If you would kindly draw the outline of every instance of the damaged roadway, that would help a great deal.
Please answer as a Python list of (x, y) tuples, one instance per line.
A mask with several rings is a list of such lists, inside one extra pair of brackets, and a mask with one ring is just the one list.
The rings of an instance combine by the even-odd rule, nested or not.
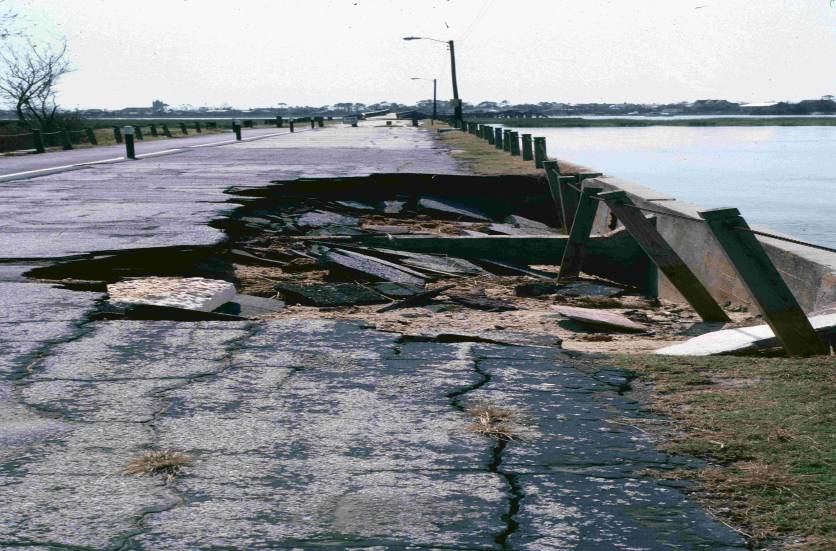
[[(102, 292), (70, 290), (22, 275), (70, 257), (154, 247), (217, 247), (227, 236), (215, 223), (240, 205), (223, 191), (232, 186), (257, 187), (300, 177), (339, 177), (398, 172), (460, 174), (466, 172), (420, 128), (368, 126), (358, 128), (338, 127), (11, 182), (0, 188), (4, 212), (0, 272), (0, 367), (0, 547), (42, 549), (352, 548), (357, 549), (743, 549), (742, 540), (688, 499), (676, 483), (648, 478), (642, 471), (688, 465), (694, 460), (657, 453), (650, 437), (624, 420), (649, 415), (624, 395), (630, 379), (601, 361), (581, 372), (559, 347), (412, 339), (371, 328), (367, 321), (292, 315), (292, 308), (250, 321), (90, 321), (106, 296)], [(125, 465), (148, 451), (176, 451), (192, 457), (177, 478), (124, 476)], [(497, 430), (477, 430), (490, 411), (513, 412), (513, 420), (490, 426)]]

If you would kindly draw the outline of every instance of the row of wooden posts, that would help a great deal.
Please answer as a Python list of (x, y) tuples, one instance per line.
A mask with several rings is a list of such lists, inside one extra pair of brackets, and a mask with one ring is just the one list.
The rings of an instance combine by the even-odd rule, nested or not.
[[(126, 149), (126, 158), (136, 160), (135, 140), (144, 140), (141, 126), (125, 126), (124, 128), (114, 127), (114, 136), (118, 144), (125, 143)], [(324, 126), (324, 117), (307, 117), (303, 118), (288, 119), (288, 126), (290, 133), (295, 132), (295, 123), (309, 121), (311, 129)], [(253, 121), (235, 119), (231, 122), (236, 141), (242, 141), (242, 127), (254, 127)], [(274, 119), (267, 119), (264, 123), (275, 124), (277, 128), (283, 128), (284, 120), (280, 115)], [(162, 124), (162, 131), (165, 136), (171, 137), (171, 133), (167, 125)], [(158, 136), (157, 128), (153, 123), (150, 127), (151, 135)], [(183, 134), (187, 136), (188, 132), (185, 123), (180, 123), (180, 128)], [(206, 122), (207, 128), (217, 128), (217, 122)], [(201, 132), (200, 122), (195, 120), (195, 128), (197, 132)]]
[[(99, 145), (94, 129), (89, 127), (78, 131), (64, 130), (49, 133), (45, 133), (38, 129), (32, 129), (31, 134), (34, 147), (36, 153), (45, 153), (46, 147), (44, 137), (50, 135), (56, 135), (60, 136), (63, 150), (73, 150), (72, 133), (84, 134), (88, 142), (92, 145)], [(144, 126), (132, 125), (134, 140), (143, 141), (145, 136), (142, 128), (148, 128), (150, 135), (155, 137), (161, 135), (168, 137), (173, 137), (172, 132), (168, 124), (164, 123), (160, 125), (150, 124)], [(294, 133), (296, 123), (309, 121), (312, 128), (324, 126), (324, 117), (311, 117), (293, 118), (287, 119), (289, 130)], [(204, 128), (210, 129), (217, 128), (218, 123), (214, 121), (203, 122), (194, 120), (193, 128), (196, 133), (201, 133)], [(264, 125), (273, 125), (277, 128), (283, 128), (286, 120), (282, 117), (277, 115), (274, 119), (264, 119)], [(114, 138), (117, 144), (124, 144), (123, 128), (115, 125), (113, 129)], [(237, 123), (239, 129), (236, 135), (240, 134), (240, 127), (252, 128), (256, 125), (253, 120), (245, 120)], [(178, 126), (182, 135), (189, 135), (189, 129), (186, 122), (180, 122)], [(237, 122), (233, 121), (233, 131)]]
[[(521, 134), (522, 148), (520, 152), (520, 137), (516, 131), (470, 122), (462, 122), (460, 128), (513, 155), (522, 155), (523, 160), (534, 160), (537, 167), (544, 169), (550, 193), (564, 232), (569, 235), (559, 271), (558, 281), (579, 277), (582, 268), (599, 204), (604, 203), (658, 268), (705, 322), (727, 323), (730, 319), (705, 286), (656, 228), (655, 219), (647, 216), (623, 190), (605, 191), (598, 179), (602, 173), (561, 173), (558, 161), (547, 157), (544, 138), (531, 138), (530, 134)], [(830, 346), (817, 334), (789, 288), (738, 210), (732, 207), (698, 212), (700, 219), (690, 218), (688, 223), (705, 223), (731, 263), (784, 349), (791, 356), (827, 355)]]

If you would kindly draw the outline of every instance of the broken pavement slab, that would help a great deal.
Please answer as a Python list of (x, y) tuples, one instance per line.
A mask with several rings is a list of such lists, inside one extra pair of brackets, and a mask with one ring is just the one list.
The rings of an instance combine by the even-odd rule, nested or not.
[(379, 304), (389, 302), (385, 297), (365, 286), (354, 283), (333, 283), (300, 285), (287, 283), (283, 283), (276, 286), (277, 290), (286, 301), (320, 307), (352, 306), (357, 305)]
[[(724, 329), (708, 333), (694, 337), (686, 341), (656, 350), (654, 354), (679, 356), (684, 355), (703, 356), (752, 352), (763, 349), (772, 349), (781, 347), (781, 343), (767, 324), (755, 326)], [(836, 313), (809, 317), (811, 324), (818, 334), (826, 339), (836, 337)]]
[(443, 216), (483, 222), (491, 222), (491, 218), (487, 214), (480, 210), (470, 206), (457, 202), (439, 198), (421, 198), (418, 202), (419, 209), (423, 211), (428, 211), (443, 215)]
[(635, 322), (623, 315), (615, 312), (605, 310), (565, 306), (556, 306), (554, 308), (557, 312), (573, 321), (588, 325), (614, 330), (633, 332), (644, 332), (650, 329), (646, 326)]
[(236, 294), (235, 285), (226, 281), (203, 278), (150, 277), (130, 279), (107, 285), (109, 299), (115, 306), (136, 305), (146, 305), (177, 308), (206, 312), (210, 312), (234, 298)]

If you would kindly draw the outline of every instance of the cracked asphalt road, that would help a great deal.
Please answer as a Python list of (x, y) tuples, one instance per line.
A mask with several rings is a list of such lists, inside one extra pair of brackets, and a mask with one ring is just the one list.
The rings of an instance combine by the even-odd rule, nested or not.
[[(604, 364), (593, 375), (574, 370), (558, 348), (400, 341), (398, 334), (378, 332), (360, 324), (321, 319), (241, 322), (87, 321), (101, 294), (67, 290), (28, 280), (22, 275), (36, 261), (100, 250), (158, 246), (217, 244), (224, 235), (205, 224), (234, 207), (221, 191), (230, 185), (265, 185), (271, 179), (397, 171), (453, 172), (461, 169), (422, 133), (409, 129), (334, 129), (294, 136), (295, 142), (279, 137), (132, 163), (106, 165), (1, 186), (4, 226), (0, 276), (0, 482), (0, 547), (37, 550), (218, 549), (742, 549), (743, 541), (687, 499), (677, 484), (641, 477), (642, 469), (676, 467), (691, 461), (658, 453), (645, 433), (618, 421), (624, 416), (643, 416), (640, 407), (621, 394), (627, 379)], [(522, 412), (524, 437), (506, 442), (471, 431), (466, 405), (484, 401)], [(187, 452), (194, 459), (174, 481), (120, 475), (126, 463), (150, 449)]]

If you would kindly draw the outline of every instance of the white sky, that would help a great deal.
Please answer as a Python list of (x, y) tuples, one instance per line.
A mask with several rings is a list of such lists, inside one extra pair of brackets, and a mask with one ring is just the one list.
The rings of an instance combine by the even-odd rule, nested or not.
[(216, 106), (226, 102), (236, 107), (275, 106), (279, 102), (320, 106), (337, 102), (412, 101), (431, 98), (431, 82), (408, 80), (412, 76), (439, 78), (439, 98), (451, 98), (449, 57), (444, 45), (427, 41), (402, 41), (402, 36), (415, 35), (455, 40), (460, 96), (466, 101), (663, 102), (715, 98), (743, 101), (800, 100), (836, 93), (836, 7), (824, 0), (277, 0), (7, 0), (39, 42), (65, 36), (75, 71), (62, 82), (59, 99), (65, 108), (143, 106), (158, 98), (172, 105)]

